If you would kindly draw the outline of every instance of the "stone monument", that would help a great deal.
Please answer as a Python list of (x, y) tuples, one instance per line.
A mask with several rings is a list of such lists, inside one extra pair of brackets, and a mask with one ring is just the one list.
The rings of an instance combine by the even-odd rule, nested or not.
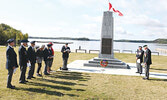
[(110, 68), (120, 68), (129, 69), (129, 66), (125, 63), (115, 58), (114, 59), (113, 43), (114, 33), (113, 35), (114, 31), (114, 23), (113, 12), (109, 11), (105, 11), (103, 15), (102, 29), (101, 32), (101, 43), (99, 56), (98, 58), (94, 58), (93, 61), (89, 61), (89, 62), (84, 64), (84, 66), (97, 67), (101, 67), (100, 62), (100, 61), (104, 59), (108, 61), (108, 63), (107, 67)]
[(113, 12), (107, 11), (105, 13), (104, 11), (103, 18), (102, 26), (101, 35), (101, 46), (100, 51), (99, 58), (105, 58), (112, 59), (114, 58), (113, 47), (113, 36), (114, 38), (113, 34), (113, 30), (114, 32), (113, 27), (114, 27), (113, 24)]

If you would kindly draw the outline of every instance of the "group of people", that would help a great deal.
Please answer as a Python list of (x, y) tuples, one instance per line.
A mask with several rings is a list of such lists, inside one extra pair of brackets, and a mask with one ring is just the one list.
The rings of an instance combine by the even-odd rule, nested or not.
[[(139, 73), (141, 76), (142, 73), (142, 68), (143, 70), (142, 65), (143, 62), (145, 67), (145, 77), (142, 79), (147, 80), (149, 80), (149, 73), (150, 65), (152, 64), (151, 55), (151, 51), (146, 44), (145, 46), (144, 44), (143, 48), (144, 48), (142, 51), (142, 46), (139, 46), (139, 49), (137, 49), (136, 60), (137, 72), (135, 73)], [(144, 57), (144, 62), (143, 61), (143, 55)]]
[[(42, 73), (41, 69), (42, 65), (42, 61), (44, 61), (45, 65), (44, 71), (44, 75), (50, 75), (51, 67), (53, 62), (54, 56), (54, 51), (52, 47), (53, 46), (52, 42), (48, 43), (46, 48), (45, 45), (43, 45), (40, 47), (35, 48), (35, 41), (31, 41), (30, 44), (31, 44), (28, 48), (28, 50), (25, 48), (29, 45), (26, 43), (30, 42), (27, 40), (23, 40), (21, 41), (21, 45), (18, 52), (19, 54), (19, 64), (18, 66), (17, 59), (17, 55), (13, 48), (14, 44), (15, 46), (14, 39), (10, 39), (7, 41), (8, 45), (6, 53), (6, 59), (7, 57), (6, 64), (6, 68), (8, 71), (7, 88), (15, 89), (14, 88), (16, 87), (12, 85), (11, 82), (13, 74), (15, 71), (19, 66), (20, 64), (20, 69), (21, 73), (20, 75), (19, 82), (20, 84), (24, 84), (29, 81), (26, 80), (26, 75), (27, 66), (29, 66), (29, 69), (27, 79), (31, 79), (36, 77), (34, 77), (35, 66), (36, 62), (38, 65), (37, 72), (37, 76), (41, 77), (43, 75), (39, 73), (41, 72)], [(61, 50), (63, 59), (63, 68), (62, 66), (61, 70), (68, 70), (67, 66), (67, 62), (69, 57), (70, 49), (70, 47), (68, 47), (68, 43), (66, 43), (65, 46), (63, 46)]]

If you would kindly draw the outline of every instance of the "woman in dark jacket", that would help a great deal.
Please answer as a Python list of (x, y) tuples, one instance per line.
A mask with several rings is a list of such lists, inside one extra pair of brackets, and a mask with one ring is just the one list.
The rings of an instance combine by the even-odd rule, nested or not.
[(52, 45), (51, 44), (47, 44), (47, 48), (45, 48), (44, 53), (44, 58), (45, 64), (44, 73), (45, 75), (49, 75), (50, 71), (50, 69), (49, 69), (52, 65), (52, 60), (54, 56), (53, 57), (51, 47)]
[(43, 76), (40, 74), (39, 73), (40, 69), (41, 71), (43, 57), (44, 57), (43, 51), (45, 47), (45, 45), (42, 45), (41, 47), (37, 49), (36, 56), (37, 61), (38, 65), (37, 74), (35, 75), (39, 76)]

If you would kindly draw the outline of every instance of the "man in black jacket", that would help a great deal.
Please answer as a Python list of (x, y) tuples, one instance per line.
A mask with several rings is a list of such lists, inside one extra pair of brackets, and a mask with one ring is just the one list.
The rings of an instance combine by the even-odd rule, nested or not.
[(144, 57), (145, 71), (145, 77), (142, 79), (146, 80), (149, 80), (149, 70), (150, 66), (152, 63), (151, 57), (151, 53), (150, 49), (148, 49), (147, 45), (145, 45), (143, 46), (145, 51), (144, 53)]
[(142, 74), (142, 67), (141, 63), (143, 62), (143, 58), (144, 52), (142, 49), (142, 46), (139, 46), (139, 49), (137, 51), (136, 58), (137, 72), (135, 73), (139, 73)]
[(23, 84), (27, 82), (29, 82), (25, 80), (25, 76), (27, 67), (28, 60), (28, 56), (26, 48), (27, 46), (27, 42), (30, 42), (27, 40), (22, 40), (21, 43), (21, 45), (19, 49), (19, 61), (21, 73), (19, 81), (19, 83)]
[(65, 46), (63, 46), (61, 50), (62, 54), (63, 62), (63, 68), (60, 69), (64, 70), (68, 70), (67, 65), (68, 60), (69, 56), (69, 54), (71, 51), (70, 52), (70, 47), (68, 47), (68, 43), (66, 43)]
[(6, 64), (6, 68), (8, 71), (7, 87), (8, 88), (14, 89), (16, 87), (11, 84), (11, 83), (14, 69), (18, 67), (17, 60), (17, 56), (13, 48), (13, 47), (15, 44), (14, 43), (14, 39), (10, 39), (7, 41), (8, 45), (6, 53), (6, 59), (7, 57)]
[(36, 57), (35, 46), (35, 41), (31, 41), (31, 43), (30, 41), (31, 45), (28, 49), (28, 58), (30, 62), (31, 66), (29, 66), (29, 70), (27, 79), (36, 78), (32, 75), (34, 75), (35, 65), (36, 61)]

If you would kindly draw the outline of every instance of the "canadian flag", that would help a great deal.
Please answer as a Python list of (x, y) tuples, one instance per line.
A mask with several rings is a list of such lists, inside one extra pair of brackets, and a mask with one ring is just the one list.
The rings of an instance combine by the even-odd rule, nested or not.
[(109, 1), (109, 12), (111, 10), (112, 6), (112, 5)]
[(112, 5), (109, 1), (109, 12), (111, 9), (112, 8), (113, 12), (118, 13), (119, 16), (123, 16), (123, 14), (118, 10), (114, 10), (116, 9), (111, 7), (113, 6)]

